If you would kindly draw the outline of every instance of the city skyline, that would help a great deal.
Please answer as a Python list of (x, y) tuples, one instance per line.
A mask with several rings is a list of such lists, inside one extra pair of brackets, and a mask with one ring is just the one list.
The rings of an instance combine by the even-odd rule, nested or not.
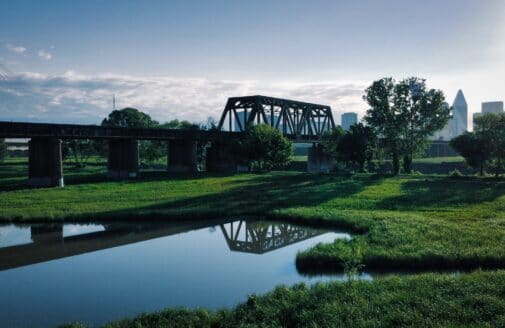
[[(42, 4), (35, 1), (3, 2), (0, 9), (0, 118), (10, 120), (85, 123), (97, 123), (112, 110), (112, 94), (117, 96), (117, 107), (135, 106), (161, 122), (175, 118), (204, 122), (208, 116), (219, 117), (228, 97), (260, 94), (330, 105), (337, 120), (343, 112), (358, 112), (362, 117), (367, 107), (362, 98), (364, 90), (376, 79), (391, 76), (398, 80), (410, 76), (426, 78), (429, 87), (443, 90), (448, 101), (455, 98), (458, 89), (463, 89), (468, 102), (469, 114), (479, 112), (481, 102), (505, 100), (505, 84), (500, 73), (504, 71), (505, 5), (502, 1), (429, 1), (413, 4), (390, 0), (379, 5), (373, 1), (344, 2), (320, 1), (314, 6), (299, 1), (271, 3), (195, 2), (191, 4), (176, 1), (168, 3), (153, 1), (146, 7), (134, 2), (92, 1), (69, 3), (57, 1)], [(262, 18), (260, 22), (249, 18), (255, 15)], [(412, 46), (394, 47), (403, 44)]]

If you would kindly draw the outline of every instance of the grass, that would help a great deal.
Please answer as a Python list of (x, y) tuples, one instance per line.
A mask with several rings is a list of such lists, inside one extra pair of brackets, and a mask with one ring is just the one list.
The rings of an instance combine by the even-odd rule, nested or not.
[[(28, 189), (23, 184), (26, 178), (26, 165), (21, 161), (9, 161), (0, 166), (0, 221), (35, 221), (117, 219), (152, 219), (213, 218), (229, 216), (254, 215), (349, 229), (356, 233), (351, 242), (341, 241), (318, 245), (297, 255), (297, 268), (301, 273), (311, 274), (344, 269), (348, 263), (363, 264), (366, 270), (451, 270), (485, 268), (505, 268), (505, 180), (473, 177), (451, 178), (446, 175), (417, 175), (393, 177), (364, 174), (350, 176), (314, 175), (297, 172), (279, 172), (225, 176), (206, 174), (169, 176), (163, 172), (144, 172), (141, 181), (112, 182), (104, 180), (104, 168), (98, 165), (75, 171), (65, 168), (66, 188)], [(280, 287), (263, 296), (252, 296), (244, 303), (232, 309), (213, 312), (205, 310), (171, 309), (109, 324), (105, 327), (206, 326), (210, 327), (289, 326), (503, 326), (505, 322), (505, 271), (477, 272), (457, 275), (429, 274), (380, 278), (372, 282), (329, 283), (308, 288), (304, 286)]]
[[(379, 279), (373, 282), (355, 281), (344, 283), (335, 283), (319, 284), (309, 287), (302, 284), (289, 287), (280, 286), (264, 296), (251, 295), (247, 301), (230, 310), (210, 311), (203, 309), (169, 309), (155, 313), (141, 315), (133, 319), (127, 319), (105, 324), (106, 328), (149, 327), (408, 327), (503, 327), (505, 323), (505, 271), (492, 272), (478, 272), (456, 276), (444, 274), (427, 274), (404, 277), (391, 277)], [(75, 324), (64, 327), (84, 327), (84, 325)]]

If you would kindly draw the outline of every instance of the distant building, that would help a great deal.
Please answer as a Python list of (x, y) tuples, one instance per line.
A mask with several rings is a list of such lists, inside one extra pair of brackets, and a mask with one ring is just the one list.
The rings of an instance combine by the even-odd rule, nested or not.
[(343, 113), (341, 116), (341, 125), (344, 130), (349, 130), (350, 126), (358, 123), (358, 117), (357, 113), (353, 112), (346, 112), (348, 113)]
[(484, 113), (503, 113), (504, 111), (504, 103), (501, 101), (494, 101), (492, 102), (482, 102), (481, 108), (481, 112)]
[(433, 139), (438, 140), (444, 140), (448, 141), (457, 136), (460, 135), (468, 130), (468, 108), (467, 103), (462, 90), (458, 90), (458, 91), (452, 106), (452, 116), (449, 120), (447, 124), (443, 129), (439, 131), (434, 134)]
[(463, 94), (462, 90), (459, 89), (453, 104), (453, 112), (451, 135), (451, 139), (454, 137), (462, 134), (468, 130), (468, 108), (466, 100)]
[(504, 103), (501, 101), (493, 101), (491, 102), (482, 102), (481, 107), (481, 113), (477, 112), (473, 114), (473, 128), (475, 131), (475, 120), (480, 116), (487, 113), (499, 114), (504, 112)]

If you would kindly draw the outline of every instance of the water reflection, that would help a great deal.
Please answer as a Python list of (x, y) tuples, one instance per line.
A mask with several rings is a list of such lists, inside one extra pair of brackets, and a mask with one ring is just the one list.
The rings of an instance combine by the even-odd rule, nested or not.
[[(64, 224), (60, 223), (52, 224), (14, 225), (0, 226), (0, 231), (4, 233), (0, 237), (11, 237), (4, 241), (0, 241), (0, 270), (5, 270), (110, 248), (172, 235), (207, 227), (213, 232), (216, 226), (208, 226), (217, 221), (203, 221), (193, 222), (189, 221), (184, 223), (158, 222), (143, 222), (139, 223), (125, 222), (97, 224)], [(328, 230), (315, 229), (281, 222), (270, 222), (251, 220), (238, 220), (230, 222), (219, 221), (219, 227), (230, 250), (251, 253), (262, 254), (327, 233)], [(344, 233), (335, 237), (349, 239), (349, 235)], [(30, 240), (26, 237), (29, 230)]]
[[(287, 223), (283, 223), (261, 222), (262, 221), (253, 222), (245, 220), (242, 220), (219, 225), (230, 250), (235, 251), (261, 254), (281, 248), (329, 232), (326, 230), (320, 230), (294, 225)], [(340, 236), (346, 239), (351, 237), (347, 235)]]
[[(0, 227), (0, 327), (54, 326), (60, 323), (79, 320), (93, 325), (146, 311), (155, 311), (170, 306), (179, 306), (216, 308), (232, 306), (246, 299), (249, 294), (267, 292), (277, 285), (345, 279), (342, 275), (318, 277), (308, 277), (298, 274), (295, 265), (295, 253), (321, 242), (330, 242), (337, 238), (350, 238), (349, 234), (308, 228), (285, 223), (247, 220), (206, 220), (180, 223), (160, 222), (106, 222), (90, 224), (60, 224), (4, 225)], [(26, 315), (26, 309), (30, 309), (30, 315)]]

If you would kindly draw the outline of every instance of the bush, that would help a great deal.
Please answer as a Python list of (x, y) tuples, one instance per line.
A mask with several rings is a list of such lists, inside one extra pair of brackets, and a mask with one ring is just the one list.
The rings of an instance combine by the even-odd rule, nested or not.
[(243, 142), (241, 148), (242, 157), (252, 166), (261, 170), (270, 170), (276, 167), (281, 167), (289, 164), (293, 151), (292, 143), (282, 135), (280, 131), (268, 125), (261, 124), (259, 125), (251, 126), (247, 131)]
[(452, 178), (460, 178), (464, 176), (458, 169), (456, 169), (449, 172), (449, 177)]

